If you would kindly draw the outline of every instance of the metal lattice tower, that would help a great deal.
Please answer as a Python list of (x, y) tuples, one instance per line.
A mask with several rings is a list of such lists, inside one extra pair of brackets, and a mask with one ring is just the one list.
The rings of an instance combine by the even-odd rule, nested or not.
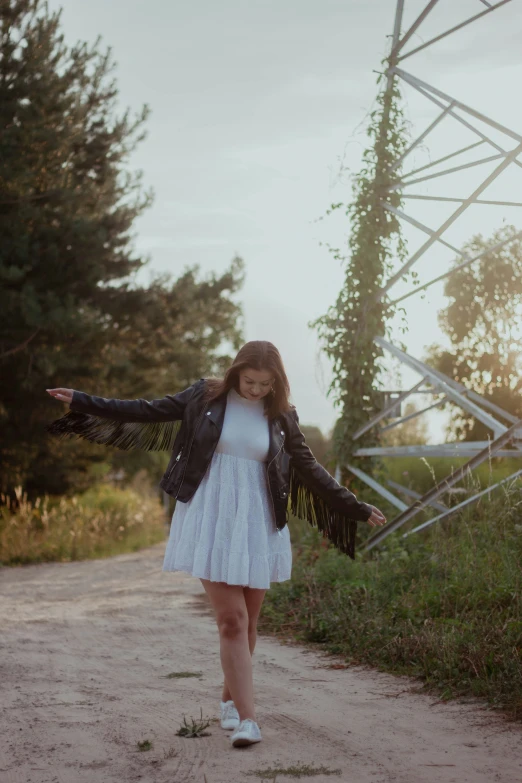
[[(455, 206), (439, 225), (429, 226), (408, 213), (383, 202), (383, 207), (426, 235), (426, 239), (401, 267), (382, 287), (380, 295), (393, 305), (425, 290), (457, 271), (470, 265), (488, 253), (494, 252), (522, 236), (521, 231), (471, 257), (454, 246), (448, 239), (448, 232), (472, 205), (522, 207), (522, 202), (481, 198), (485, 191), (509, 168), (522, 168), (522, 135), (510, 129), (416, 76), (404, 67), (406, 60), (415, 65), (414, 55), (513, 1), (501, 0), (495, 3), (477, 0), (480, 12), (411, 49), (412, 36), (422, 27), (424, 33), (429, 15), (441, 0), (430, 0), (408, 29), (401, 33), (405, 0), (397, 0), (391, 50), (388, 60), (387, 89), (392, 89), (394, 79), (399, 79), (439, 109), (434, 119), (412, 142), (391, 169), (396, 170), (442, 123), (456, 122), (470, 134), (469, 143), (425, 165), (404, 173), (390, 188), (401, 190), (402, 199), (443, 203)], [(354, 434), (354, 440), (393, 414), (404, 400), (416, 393), (435, 395), (438, 399), (426, 408), (404, 417), (400, 416), (380, 430), (386, 430), (451, 401), (476, 418), (492, 431), (492, 440), (395, 447), (360, 448), (353, 456), (448, 456), (469, 458), (467, 463), (446, 477), (422, 497), (408, 488), (389, 481), (391, 487), (412, 500), (411, 506), (352, 464), (345, 466), (355, 475), (374, 489), (399, 511), (398, 515), (367, 540), (366, 550), (376, 546), (390, 534), (424, 510), (433, 509), (438, 513), (403, 535), (409, 535), (447, 517), (501, 485), (522, 475), (522, 469), (451, 508), (447, 508), (441, 500), (445, 492), (469, 472), (491, 457), (522, 457), (522, 421), (486, 399), (378, 336), (374, 342), (420, 376), (419, 382), (386, 405), (384, 409)], [(462, 260), (451, 269), (393, 299), (389, 294), (404, 275), (436, 245), (450, 250)], [(469, 194), (456, 197), (445, 179), (455, 172), (489, 165), (489, 171)], [(440, 195), (425, 195), (415, 192), (415, 185), (434, 179), (448, 189)], [(462, 163), (462, 157), (471, 153), (473, 158)], [(452, 165), (439, 168), (451, 160)]]

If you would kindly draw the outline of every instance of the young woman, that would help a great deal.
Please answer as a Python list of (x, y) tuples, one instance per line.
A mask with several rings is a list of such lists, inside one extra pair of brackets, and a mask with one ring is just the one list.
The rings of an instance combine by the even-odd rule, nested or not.
[(70, 404), (70, 411), (47, 427), (55, 435), (75, 434), (92, 441), (121, 448), (171, 449), (171, 458), (159, 486), (177, 500), (163, 562), (164, 571), (184, 571), (200, 579), (214, 610), (220, 638), (220, 653), (224, 682), (220, 707), (222, 728), (234, 730), (230, 740), (235, 748), (262, 740), (255, 714), (252, 665), (257, 623), (265, 593), (272, 583), (290, 579), (292, 562), (291, 543), (287, 524), (289, 511), (317, 526), (339, 549), (353, 558), (357, 521), (366, 521), (372, 526), (385, 524), (386, 519), (376, 507), (357, 501), (356, 496), (336, 481), (316, 460), (305, 441), (295, 407), (289, 403), (289, 384), (279, 351), (268, 341), (250, 341), (243, 346), (222, 379), (202, 378), (180, 393), (152, 401), (108, 399), (69, 389), (47, 389), (50, 395)]

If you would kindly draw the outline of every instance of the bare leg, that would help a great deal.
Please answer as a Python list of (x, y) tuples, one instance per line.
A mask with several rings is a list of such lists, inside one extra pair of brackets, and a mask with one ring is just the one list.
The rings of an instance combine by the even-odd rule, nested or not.
[(241, 720), (248, 718), (255, 720), (255, 712), (253, 694), (252, 660), (249, 645), (249, 615), (243, 587), (200, 579), (214, 609), (220, 637), (220, 655), (223, 672)]
[[(266, 593), (266, 589), (259, 589), (243, 587), (243, 591), (248, 613), (248, 638), (250, 654), (252, 657), (254, 651), (257, 638), (257, 624), (260, 611)], [(232, 698), (225, 676), (222, 695), (222, 701), (225, 702)]]

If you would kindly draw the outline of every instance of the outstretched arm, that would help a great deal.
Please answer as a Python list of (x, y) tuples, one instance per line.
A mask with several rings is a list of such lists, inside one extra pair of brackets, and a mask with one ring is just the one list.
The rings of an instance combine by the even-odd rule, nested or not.
[(70, 389), (60, 388), (46, 390), (50, 395), (69, 404), (70, 410), (95, 416), (125, 422), (162, 422), (178, 420), (182, 418), (187, 404), (203, 381), (201, 379), (190, 386), (174, 395), (166, 395), (165, 397), (148, 401), (144, 399), (125, 400), (112, 398), (105, 398)]

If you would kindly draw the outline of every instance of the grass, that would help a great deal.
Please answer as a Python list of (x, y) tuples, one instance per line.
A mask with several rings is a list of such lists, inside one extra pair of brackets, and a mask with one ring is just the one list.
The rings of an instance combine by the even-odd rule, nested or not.
[(176, 733), (176, 735), (189, 738), (196, 738), (210, 736), (210, 732), (204, 731), (210, 726), (213, 721), (211, 718), (203, 718), (202, 709), (200, 709), (200, 718), (194, 718), (190, 717), (188, 722), (184, 714), (183, 718), (183, 722)]
[[(431, 489), (436, 481), (440, 481), (453, 470), (457, 469), (467, 462), (467, 458), (430, 457), (425, 459), (408, 457), (386, 457), (382, 459), (384, 472), (386, 477), (404, 486), (412, 488), (422, 494)], [(475, 486), (485, 487), (507, 477), (522, 467), (519, 459), (503, 458), (492, 457), (477, 467), (467, 479), (467, 485), (470, 490)], [(375, 495), (375, 505), (379, 496)]]
[[(367, 664), (388, 672), (412, 675), (421, 679), (426, 688), (438, 692), (443, 700), (459, 696), (478, 697), (515, 720), (522, 719), (522, 508), (520, 483), (514, 482), (449, 518), (405, 539), (397, 532), (366, 554), (361, 546), (354, 562), (333, 548), (312, 527), (293, 519), (291, 525), (294, 556), (292, 580), (274, 585), (265, 598), (259, 628), (302, 641), (320, 644), (323, 649), (343, 657), (350, 664)], [(373, 529), (361, 523), (359, 530), (370, 533)]]
[(277, 776), (281, 775), (294, 778), (311, 777), (319, 775), (341, 775), (341, 769), (330, 769), (322, 765), (318, 767), (306, 764), (301, 764), (285, 768), (281, 767), (276, 767), (250, 771), (244, 774), (255, 776), (266, 780), (270, 780), (275, 783)]
[(172, 678), (182, 678), (199, 677), (203, 676), (201, 671), (196, 672), (182, 671), (179, 672), (173, 672), (166, 675), (165, 674), (165, 678), (171, 679)]
[(9, 505), (5, 497), (1, 496), (0, 515), (0, 566), (13, 566), (52, 561), (69, 561), (103, 557), (135, 551), (165, 539), (164, 511), (155, 497), (141, 495), (132, 489), (121, 489), (109, 484), (100, 484), (77, 496), (57, 498), (46, 496), (31, 503), (20, 486), (16, 492), (16, 506)]

